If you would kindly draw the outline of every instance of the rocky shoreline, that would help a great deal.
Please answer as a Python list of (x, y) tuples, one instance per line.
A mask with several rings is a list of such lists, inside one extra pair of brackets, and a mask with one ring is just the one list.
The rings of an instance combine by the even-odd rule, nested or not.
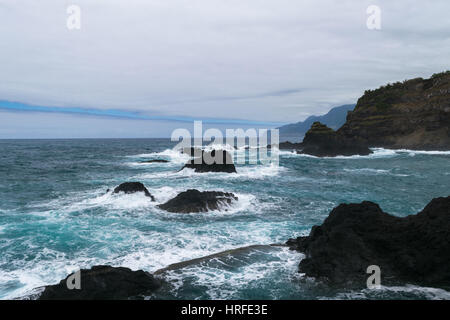
[(332, 210), (321, 226), (313, 226), (309, 236), (288, 240), (287, 244), (292, 249), (304, 253), (307, 257), (300, 262), (299, 271), (305, 275), (323, 280), (332, 285), (356, 287), (361, 288), (365, 287), (368, 275), (366, 271), (369, 266), (374, 265), (380, 267), (383, 284), (411, 283), (426, 286), (445, 288), (450, 288), (450, 197), (433, 199), (421, 212), (401, 218), (384, 213), (376, 203), (366, 201), (359, 204), (342, 204)]
[(435, 74), (429, 79), (418, 78), (383, 86), (375, 90), (368, 90), (360, 97), (354, 110), (348, 112), (346, 121), (343, 126), (336, 131), (319, 122), (315, 122), (305, 135), (302, 143), (292, 143), (288, 142), (280, 143), (280, 149), (286, 149), (301, 153), (322, 157), (361, 155), (371, 154), (370, 148), (407, 149), (415, 150), (442, 151), (450, 150), (450, 71)]
[[(408, 283), (450, 289), (450, 197), (434, 199), (418, 214), (400, 218), (384, 213), (377, 204), (366, 201), (359, 204), (342, 204), (332, 210), (321, 226), (314, 226), (308, 236), (288, 240), (285, 245), (306, 255), (299, 263), (299, 272), (333, 286), (344, 288), (362, 288), (366, 286), (368, 266), (380, 267), (382, 284), (404, 284)], [(450, 146), (450, 95), (443, 88), (450, 87), (450, 73), (446, 72), (425, 80), (416, 79), (366, 92), (359, 100), (355, 110), (349, 113), (345, 125), (336, 131), (318, 122), (313, 123), (302, 143), (281, 142), (277, 147), (319, 157), (366, 155), (372, 153), (370, 147), (449, 150)], [(77, 299), (96, 300), (119, 299), (141, 299), (158, 290), (166, 281), (163, 277), (165, 272), (235, 253), (242, 253), (257, 247), (266, 248), (266, 245), (239, 248), (171, 265), (152, 274), (141, 270), (135, 271), (123, 267), (97, 266), (79, 271), (82, 281), (81, 289), (68, 289), (67, 285), (74, 275), (70, 275), (57, 284), (44, 287), (38, 299), (47, 300), (66, 300)], [(229, 206), (238, 199), (232, 192), (188, 190), (157, 206), (161, 209), (173, 213), (189, 213), (206, 212)], [(237, 172), (231, 155), (225, 150), (206, 151), (198, 148), (188, 148), (180, 151), (192, 157), (181, 169), (193, 169), (196, 173), (219, 172), (232, 174)], [(114, 189), (111, 193), (142, 193), (153, 201), (157, 201), (144, 184), (137, 182), (125, 182)], [(164, 163), (168, 160), (152, 159), (141, 163)]]
[(335, 288), (349, 289), (354, 288), (361, 289), (366, 287), (368, 275), (367, 268), (374, 265), (381, 269), (381, 285), (397, 285), (414, 284), (450, 290), (450, 270), (448, 266), (450, 262), (450, 196), (443, 198), (435, 198), (419, 213), (401, 218), (384, 213), (376, 203), (366, 201), (358, 204), (342, 204), (332, 210), (321, 226), (314, 226), (308, 236), (288, 240), (286, 244), (256, 245), (234, 249), (170, 265), (151, 274), (142, 270), (132, 271), (128, 268), (105, 266), (95, 266), (90, 269), (84, 269), (79, 272), (82, 280), (81, 290), (68, 289), (67, 282), (73, 282), (74, 275), (70, 275), (57, 284), (44, 287), (42, 292), (34, 298), (44, 300), (73, 300), (142, 299), (158, 291), (161, 287), (170, 284), (163, 276), (166, 272), (180, 269), (230, 255), (243, 254), (252, 250), (264, 250), (273, 246), (285, 246), (305, 254), (305, 258), (300, 261), (299, 272)]

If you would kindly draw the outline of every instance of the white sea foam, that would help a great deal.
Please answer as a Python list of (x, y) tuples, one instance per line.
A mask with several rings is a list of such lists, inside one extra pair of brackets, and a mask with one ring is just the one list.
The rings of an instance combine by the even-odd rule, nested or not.
[[(331, 299), (371, 299), (383, 298), (387, 296), (397, 295), (401, 296), (403, 294), (411, 298), (412, 296), (420, 299), (435, 300), (450, 300), (450, 292), (443, 289), (437, 288), (423, 287), (409, 284), (404, 286), (380, 286), (379, 288), (371, 289), (364, 289), (360, 291), (354, 291), (339, 293)], [(323, 298), (325, 299), (329, 299), (331, 298)]]
[(381, 169), (364, 168), (356, 169), (350, 169), (344, 168), (343, 170), (347, 172), (352, 172), (361, 173), (359, 172), (366, 173), (373, 173), (377, 174), (379, 173), (383, 174), (386, 173), (390, 173), (391, 170)]
[(405, 177), (410, 176), (409, 174), (405, 174), (395, 173), (392, 172), (392, 169), (386, 170), (388, 169), (378, 169), (368, 168), (350, 169), (344, 168), (343, 170), (350, 173), (360, 174), (371, 175), (388, 175), (401, 177)]
[[(236, 176), (239, 178), (250, 179), (263, 179), (269, 177), (274, 177), (287, 170), (287, 168), (278, 165), (274, 163), (267, 165), (250, 166), (250, 165), (246, 166), (236, 167), (238, 172)], [(233, 178), (231, 175), (228, 177)]]
[(179, 151), (172, 149), (167, 149), (161, 152), (157, 152), (141, 154), (128, 156), (130, 158), (139, 158), (152, 159), (156, 158), (160, 159), (161, 158), (170, 160), (173, 163), (186, 163), (190, 158), (189, 154), (184, 154)]
[(431, 151), (417, 150), (401, 149), (397, 149), (396, 152), (401, 153), (407, 153), (411, 156), (420, 155), (450, 155), (450, 151)]
[(184, 168), (183, 170), (175, 171), (170, 171), (140, 174), (134, 178), (138, 179), (156, 179), (190, 177), (218, 178), (223, 179), (263, 179), (269, 177), (277, 176), (281, 172), (282, 172), (288, 169), (273, 163), (267, 165), (249, 165), (237, 166), (236, 169), (237, 173), (210, 172), (202, 173), (197, 173), (194, 169), (188, 168)]
[(186, 191), (185, 189), (181, 188), (175, 188), (167, 186), (163, 186), (165, 187), (157, 188), (152, 188), (150, 193), (154, 196), (157, 203), (160, 204), (164, 203), (171, 199), (175, 197), (181, 192)]
[(79, 202), (67, 207), (68, 211), (73, 211), (84, 210), (89, 208), (100, 207), (106, 207), (110, 209), (120, 210), (123, 209), (134, 209), (147, 207), (152, 206), (151, 198), (145, 196), (144, 192), (140, 192), (132, 194), (127, 194), (123, 193), (113, 194), (110, 190), (110, 192), (104, 194), (93, 198), (83, 200)]
[(126, 162), (125, 165), (132, 167), (139, 167), (143, 168), (146, 167), (161, 166), (165, 166), (170, 165), (170, 162), (166, 163), (158, 162)]
[(283, 157), (305, 157), (310, 158), (333, 159), (360, 159), (383, 158), (388, 158), (398, 156), (407, 153), (411, 156), (419, 155), (450, 155), (450, 151), (426, 151), (403, 149), (396, 149), (374, 148), (370, 148), (374, 153), (367, 155), (340, 156), (332, 157), (318, 157), (310, 155), (304, 154), (297, 154), (296, 152), (281, 150), (279, 154)]
[[(36, 288), (51, 284), (57, 283), (68, 275), (67, 269), (89, 268), (87, 267), (105, 262), (98, 259), (88, 258), (81, 256), (69, 259), (65, 253), (45, 248), (32, 260), (23, 262), (20, 268), (9, 271), (0, 270), (0, 283), (13, 285), (17, 287), (15, 290), (11, 290), (3, 296), (0, 296), (0, 299), (10, 299), (19, 298), (34, 292)], [(16, 261), (11, 264), (19, 264)]]
[[(299, 276), (297, 271), (299, 262), (303, 256), (302, 254), (292, 251), (287, 248), (282, 247), (273, 252), (264, 253), (273, 257), (267, 261), (245, 262), (234, 271), (230, 271), (225, 262), (223, 262), (225, 268), (210, 267), (206, 264), (192, 266), (184, 268), (180, 270), (167, 272), (165, 276), (175, 287), (173, 291), (175, 295), (177, 290), (181, 287), (186, 279), (193, 281), (193, 285), (205, 288), (205, 292), (209, 299), (236, 299), (238, 295), (238, 291), (242, 288), (242, 284), (246, 284), (246, 287), (259, 286), (259, 280), (270, 278), (273, 281), (287, 281), (281, 278), (289, 278), (293, 279)], [(277, 299), (277, 293), (268, 292), (273, 295), (273, 299)], [(254, 254), (258, 249), (249, 252), (249, 255)], [(220, 262), (218, 258), (214, 260)], [(271, 289), (265, 289), (270, 291)]]
[(213, 150), (223, 150), (227, 151), (231, 153), (233, 153), (235, 152), (235, 148), (232, 146), (228, 144), (212, 144), (205, 146), (203, 149), (208, 152), (212, 151)]

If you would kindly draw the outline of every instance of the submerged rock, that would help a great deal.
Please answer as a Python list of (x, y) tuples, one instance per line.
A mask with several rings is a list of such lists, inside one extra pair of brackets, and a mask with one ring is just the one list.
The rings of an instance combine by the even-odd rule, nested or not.
[(434, 199), (418, 214), (401, 218), (390, 215), (382, 211), (377, 204), (366, 201), (359, 204), (342, 204), (333, 209), (322, 225), (313, 227), (309, 236), (290, 239), (287, 243), (291, 248), (305, 253), (306, 257), (300, 262), (299, 271), (309, 276), (325, 280), (332, 284), (364, 287), (369, 276), (366, 272), (370, 265), (380, 266), (381, 272), (381, 284), (411, 283), (426, 286), (450, 288), (450, 197)]
[(69, 276), (58, 284), (54, 285), (46, 286), (38, 300), (108, 300), (115, 299), (120, 300), (140, 298), (144, 295), (149, 295), (161, 286), (161, 281), (157, 279), (150, 274), (141, 270), (137, 271), (133, 271), (127, 268), (106, 266), (95, 266), (90, 269), (84, 269), (80, 270), (80, 285), (81, 289), (68, 290), (67, 281), (71, 284), (76, 284), (76, 280), (68, 279), (74, 275)]
[(114, 189), (113, 193), (117, 194), (118, 193), (123, 192), (126, 194), (130, 194), (140, 192), (144, 192), (145, 196), (150, 197), (152, 201), (156, 201), (155, 200), (154, 198), (143, 184), (139, 182), (127, 182), (121, 184), (117, 187)]
[(202, 156), (190, 160), (185, 164), (181, 170), (185, 168), (190, 168), (195, 170), (195, 172), (203, 173), (208, 172), (217, 172), (236, 173), (236, 169), (234, 165), (232, 157), (227, 151), (223, 150), (213, 150), (210, 152), (203, 151)]
[[(227, 250), (202, 257), (184, 261), (177, 263), (172, 264), (164, 268), (155, 271), (154, 274), (159, 275), (163, 274), (169, 271), (176, 271), (184, 268), (198, 265), (213, 264), (217, 262), (222, 265), (230, 266), (230, 261), (228, 260), (233, 260), (235, 262), (247, 263), (256, 251), (259, 253), (272, 252), (278, 250), (285, 245), (277, 244), (271, 244), (269, 245), (253, 245)], [(217, 267), (220, 268), (220, 265)]]
[(141, 161), (141, 163), (168, 163), (169, 161), (170, 160), (160, 159), (153, 159), (151, 160)]
[(319, 122), (314, 122), (309, 130), (306, 134), (302, 143), (302, 150), (297, 153), (307, 154), (320, 157), (332, 157), (340, 155), (344, 156), (359, 155), (367, 155), (373, 152), (364, 144), (364, 143), (356, 138), (347, 138), (340, 135), (334, 130)]
[(207, 191), (201, 192), (195, 189), (191, 189), (177, 195), (176, 197), (158, 206), (162, 209), (174, 213), (187, 213), (206, 212), (212, 210), (218, 210), (221, 205), (230, 205), (234, 201), (239, 199), (234, 194), (214, 191)]
[(272, 146), (277, 147), (281, 150), (299, 150), (302, 148), (302, 144), (300, 143), (294, 143), (287, 141), (279, 143), (279, 145), (274, 145)]

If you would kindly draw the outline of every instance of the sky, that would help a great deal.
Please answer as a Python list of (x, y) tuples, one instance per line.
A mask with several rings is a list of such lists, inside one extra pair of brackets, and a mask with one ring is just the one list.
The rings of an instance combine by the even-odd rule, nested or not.
[[(203, 120), (206, 126), (220, 128), (272, 128), (283, 124), (301, 121), (310, 115), (324, 114), (333, 107), (356, 102), (366, 89), (373, 89), (387, 83), (418, 77), (428, 77), (435, 73), (450, 69), (450, 2), (446, 0), (421, 1), (417, 0), (338, 0), (52, 0), (0, 0), (0, 138), (49, 138), (168, 137), (175, 128), (191, 128), (193, 120)], [(370, 5), (377, 5), (381, 11), (381, 30), (370, 30), (366, 24), (369, 15), (366, 11)], [(71, 4), (80, 7), (80, 29), (69, 29), (66, 22), (71, 15), (66, 11)]]

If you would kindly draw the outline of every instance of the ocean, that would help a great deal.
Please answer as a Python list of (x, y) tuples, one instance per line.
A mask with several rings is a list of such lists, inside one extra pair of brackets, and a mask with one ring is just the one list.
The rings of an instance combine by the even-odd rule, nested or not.
[[(153, 272), (172, 264), (244, 246), (283, 243), (290, 238), (308, 234), (313, 225), (320, 224), (339, 203), (352, 203), (367, 200), (378, 203), (385, 212), (400, 216), (417, 213), (433, 198), (450, 195), (450, 152), (433, 152), (377, 149), (369, 156), (320, 158), (281, 151), (279, 165), (237, 165), (237, 174), (217, 173), (195, 173), (189, 169), (179, 171), (187, 160), (186, 156), (171, 149), (175, 144), (166, 139), (89, 139), (83, 140), (0, 140), (0, 300), (24, 297), (38, 287), (59, 282), (74, 270), (103, 264)], [(169, 285), (148, 299), (450, 299), (450, 292), (434, 288), (426, 288), (410, 285), (358, 291), (327, 287), (311, 278), (306, 278), (297, 272), (299, 262), (303, 256), (284, 247), (259, 247), (233, 255), (221, 257), (163, 273)], [(233, 192), (240, 199), (230, 207), (208, 213), (186, 214), (169, 213), (155, 207), (183, 191), (192, 189)], [(154, 203), (142, 194), (114, 194), (106, 191), (126, 181), (141, 181), (157, 199)], [(168, 159), (168, 163), (141, 163), (150, 159)], [(240, 149), (237, 156), (245, 156), (246, 150)]]

